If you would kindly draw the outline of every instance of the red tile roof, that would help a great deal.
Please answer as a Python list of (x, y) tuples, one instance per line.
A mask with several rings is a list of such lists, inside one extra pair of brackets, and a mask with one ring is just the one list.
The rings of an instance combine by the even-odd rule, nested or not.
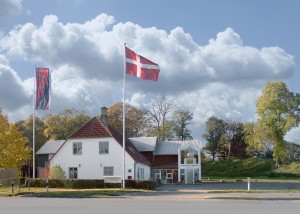
[(68, 137), (71, 138), (86, 138), (103, 137), (111, 137), (111, 133), (108, 131), (107, 127), (103, 124), (99, 118), (95, 117), (94, 117), (86, 123), (72, 134)]
[[(71, 135), (69, 138), (88, 138), (109, 137), (113, 137), (123, 148), (123, 135), (109, 125), (107, 127), (102, 123), (101, 119), (97, 117), (94, 117), (90, 120)], [(146, 158), (140, 153), (129, 139), (126, 139), (125, 144), (125, 150), (134, 160), (138, 162), (146, 165), (150, 165), (150, 164)]]

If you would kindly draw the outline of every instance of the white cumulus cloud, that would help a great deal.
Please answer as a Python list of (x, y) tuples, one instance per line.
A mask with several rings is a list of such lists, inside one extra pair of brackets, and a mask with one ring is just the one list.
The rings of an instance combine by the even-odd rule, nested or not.
[(129, 102), (136, 106), (147, 104), (148, 96), (158, 96), (162, 93), (174, 97), (176, 105), (187, 108), (194, 113), (194, 117), (197, 124), (203, 124), (208, 117), (213, 115), (225, 118), (230, 117), (237, 120), (255, 120), (255, 103), (260, 91), (268, 81), (283, 80), (293, 74), (294, 64), (294, 57), (279, 47), (264, 47), (260, 49), (244, 44), (240, 35), (233, 28), (228, 28), (221, 32), (216, 32), (216, 38), (208, 38), (208, 43), (202, 46), (196, 43), (190, 34), (180, 27), (176, 27), (169, 32), (154, 27), (146, 28), (131, 22), (117, 23), (113, 16), (101, 14), (96, 17), (83, 23), (62, 23), (56, 15), (46, 15), (40, 26), (30, 23), (17, 26), (0, 39), (0, 52), (3, 56), (0, 60), (1, 89), (5, 91), (13, 87), (9, 95), (1, 94), (0, 100), (7, 112), (13, 113), (15, 109), (30, 105), (30, 98), (27, 94), (30, 80), (21, 80), (18, 75), (18, 71), (14, 71), (8, 64), (17, 58), (28, 62), (37, 62), (50, 68), (52, 75), (52, 86), (51, 111), (57, 112), (65, 108), (73, 108), (82, 109), (94, 115), (100, 113), (100, 106), (108, 106), (121, 101), (123, 72), (124, 42), (127, 42), (127, 46), (139, 54), (159, 64), (161, 69), (158, 82), (144, 81), (131, 76), (126, 76), (126, 94), (130, 95)]

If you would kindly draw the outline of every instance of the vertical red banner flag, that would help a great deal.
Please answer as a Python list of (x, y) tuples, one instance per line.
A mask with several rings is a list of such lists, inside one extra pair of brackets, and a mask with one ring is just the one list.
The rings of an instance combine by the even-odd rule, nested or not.
[(137, 54), (136, 53), (125, 46), (126, 68), (126, 73), (130, 75), (135, 76), (144, 80), (150, 80), (157, 81), (160, 70), (160, 69), (159, 65), (149, 60), (144, 57)]
[(38, 110), (45, 110), (49, 109), (50, 103), (50, 75), (49, 68), (36, 68), (36, 98), (35, 109)]

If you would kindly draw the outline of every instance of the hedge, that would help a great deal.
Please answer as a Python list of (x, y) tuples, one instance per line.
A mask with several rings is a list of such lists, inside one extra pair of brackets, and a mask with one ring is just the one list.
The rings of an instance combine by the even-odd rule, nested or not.
[[(103, 179), (100, 180), (86, 179), (42, 179), (38, 178), (34, 179), (30, 178), (29, 180), (27, 177), (26, 181), (26, 185), (29, 183), (31, 187), (46, 187), (47, 185), (47, 180), (48, 182), (48, 187), (53, 188), (60, 188), (81, 189), (85, 189), (104, 188), (121, 188), (123, 184), (119, 183), (104, 183)], [(155, 183), (151, 181), (143, 181), (125, 180), (125, 187), (131, 189), (139, 189), (154, 190), (155, 188)]]

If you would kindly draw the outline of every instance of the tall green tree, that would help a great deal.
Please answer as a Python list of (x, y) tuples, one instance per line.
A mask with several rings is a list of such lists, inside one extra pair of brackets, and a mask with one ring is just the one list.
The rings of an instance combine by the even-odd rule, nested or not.
[(149, 136), (165, 136), (164, 139), (167, 140), (171, 141), (172, 140), (179, 140), (175, 137), (173, 129), (174, 127), (174, 122), (170, 120), (166, 120), (164, 124), (164, 129), (159, 129), (158, 131), (156, 126), (152, 126), (150, 125), (147, 130), (146, 135)]
[(289, 163), (287, 164), (294, 162), (299, 162), (300, 160), (300, 145), (295, 143), (291, 143), (287, 142), (286, 145), (286, 152), (285, 163)]
[(266, 154), (270, 152), (270, 148), (272, 144), (270, 132), (270, 127), (265, 126), (261, 126), (256, 122), (257, 123), (252, 123), (248, 122), (250, 123), (245, 123), (243, 127), (244, 133), (244, 139), (247, 145), (247, 150), (248, 154), (252, 157), (262, 158), (266, 158)]
[(232, 157), (241, 158), (245, 158), (248, 156), (247, 151), (247, 145), (244, 139), (244, 133), (243, 124), (235, 121), (229, 120), (228, 120), (224, 122), (225, 124), (225, 130), (223, 135), (221, 139), (220, 148), (220, 154), (221, 152), (223, 158), (225, 158), (229, 159)]
[(14, 124), (9, 124), (7, 116), (3, 115), (2, 110), (0, 107), (0, 168), (13, 168), (15, 167), (20, 170), (22, 166), (30, 157), (30, 149), (26, 144), (28, 141), (28, 139), (22, 136), (22, 134), (17, 128)]
[(173, 119), (174, 127), (173, 129), (175, 137), (178, 140), (188, 140), (193, 139), (191, 133), (192, 132), (188, 129), (188, 125), (192, 123), (193, 117), (193, 113), (192, 113), (187, 110), (181, 109), (177, 109), (173, 114)]
[(213, 116), (214, 117), (210, 117), (206, 122), (206, 129), (204, 134), (203, 135), (207, 142), (205, 147), (204, 149), (209, 153), (210, 153), (214, 161), (219, 152), (221, 139), (225, 132), (225, 125), (224, 121)]
[(300, 119), (300, 93), (294, 93), (289, 91), (285, 83), (281, 81), (267, 83), (266, 87), (263, 89), (262, 94), (257, 101), (257, 113), (259, 116), (258, 125), (261, 127), (267, 127), (268, 132), (264, 135), (274, 144), (273, 157), (276, 162), (277, 167), (280, 161), (284, 160), (286, 152), (285, 147), (284, 136), (287, 132), (293, 128), (298, 126)]
[(88, 121), (91, 117), (87, 115), (84, 111), (72, 109), (66, 109), (56, 115), (50, 115), (46, 117), (44, 122), (46, 127), (46, 128), (44, 132), (46, 137), (53, 140), (65, 139), (68, 137), (75, 131)]
[[(149, 125), (149, 123), (147, 119), (147, 111), (144, 109), (135, 107), (129, 104), (125, 103), (125, 129), (126, 137), (135, 137), (144, 136)], [(114, 128), (120, 132), (122, 133), (123, 131), (123, 103), (119, 102), (108, 108), (108, 114), (109, 124)]]
[(245, 135), (243, 127), (243, 124), (238, 122), (235, 122), (231, 128), (233, 129), (233, 135), (231, 139), (231, 141), (230, 156), (235, 157), (233, 158), (238, 158), (240, 159), (249, 157), (249, 155), (247, 151), (247, 144), (244, 137)]
[[(24, 138), (25, 136), (28, 140), (28, 141), (27, 145), (31, 147), (32, 149), (33, 137), (33, 116), (31, 115), (25, 120), (21, 120), (16, 122), (15, 124), (18, 128), (21, 132), (22, 131)], [(46, 142), (48, 140), (44, 134), (45, 126), (44, 121), (40, 118), (36, 116), (35, 117), (35, 148), (37, 152)]]

